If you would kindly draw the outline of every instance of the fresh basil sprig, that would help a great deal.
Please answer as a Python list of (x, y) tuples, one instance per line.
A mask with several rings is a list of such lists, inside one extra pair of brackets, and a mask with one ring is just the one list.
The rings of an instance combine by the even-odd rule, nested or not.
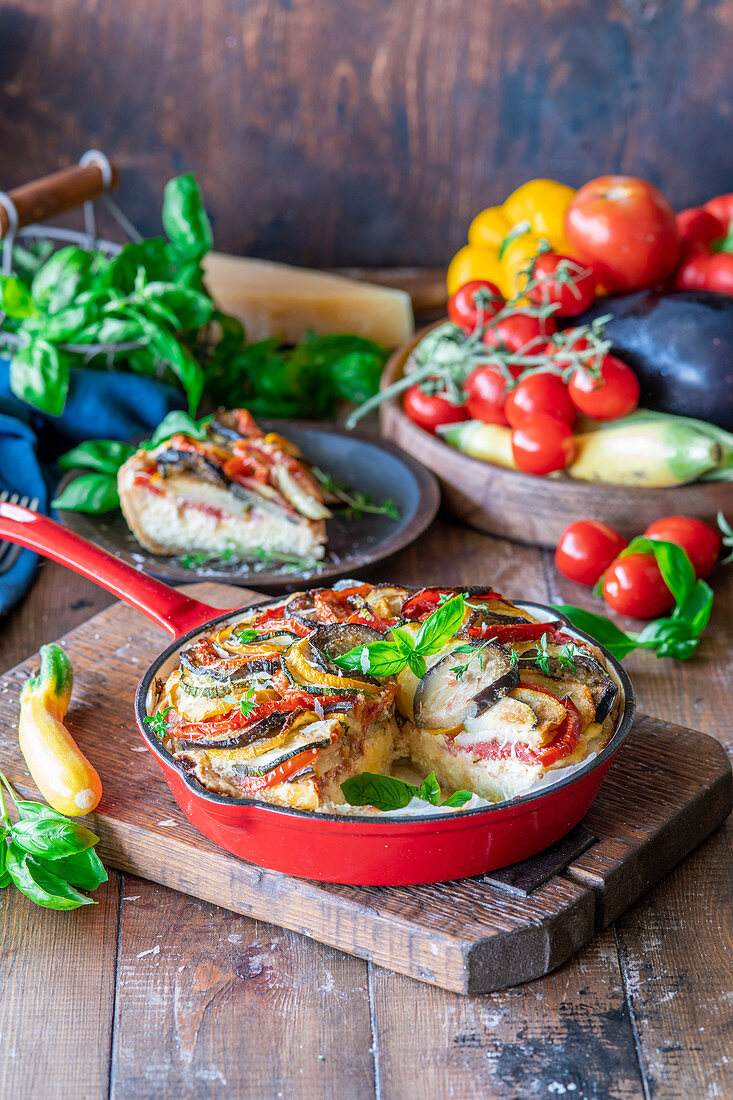
[(127, 244), (115, 257), (69, 245), (49, 255), (42, 241), (34, 250), (14, 248), (14, 273), (0, 277), (0, 343), (12, 356), (10, 376), (14, 395), (46, 413), (60, 416), (66, 403), (71, 368), (122, 369), (162, 379), (181, 388), (187, 398), (189, 414), (194, 415), (205, 391), (211, 404), (246, 405), (255, 416), (330, 418), (341, 399), (358, 403), (376, 394), (388, 352), (373, 341), (355, 335), (306, 333), (296, 349), (281, 349), (278, 338), (248, 344), (241, 322), (217, 310), (204, 285), (202, 261), (213, 245), (211, 226), (194, 176), (187, 174), (171, 179), (165, 187), (162, 218), (166, 236)]
[(701, 634), (709, 622), (714, 594), (705, 580), (695, 578), (695, 570), (685, 551), (674, 543), (642, 537), (633, 540), (619, 557), (634, 553), (653, 553), (663, 579), (675, 599), (675, 606), (670, 615), (650, 622), (639, 632), (624, 632), (608, 619), (572, 605), (553, 605), (557, 611), (565, 615), (580, 629), (585, 631), (620, 660), (638, 648), (646, 648), (655, 651), (657, 656), (685, 660), (691, 658), (697, 648)]
[(434, 772), (430, 773), (419, 787), (395, 777), (366, 772), (346, 780), (340, 787), (348, 804), (356, 806), (372, 805), (381, 810), (393, 810), (404, 808), (414, 798), (419, 798), (433, 805), (459, 809), (473, 797), (473, 792), (464, 790), (458, 791), (441, 803), (441, 793)]
[[(38, 802), (17, 800), (5, 776), (0, 773), (0, 881), (0, 888), (6, 888), (11, 882), (37, 905), (58, 910), (69, 910), (96, 903), (80, 890), (93, 890), (107, 880), (107, 874), (93, 847), (100, 838), (88, 829)], [(18, 811), (19, 819), (14, 825), (8, 814), (2, 784), (7, 789)]]
[(398, 674), (407, 666), (418, 679), (425, 675), (427, 667), (425, 658), (439, 652), (462, 625), (465, 612), (465, 602), (462, 595), (456, 595), (438, 607), (424, 620), (415, 636), (398, 628), (392, 628), (389, 635), (383, 639), (353, 648), (342, 655), (331, 657), (335, 664), (348, 671), (360, 671), (379, 677), (388, 677)]
[(144, 722), (158, 738), (161, 742), (167, 734), (167, 715), (174, 707), (168, 706), (155, 714), (146, 716)]

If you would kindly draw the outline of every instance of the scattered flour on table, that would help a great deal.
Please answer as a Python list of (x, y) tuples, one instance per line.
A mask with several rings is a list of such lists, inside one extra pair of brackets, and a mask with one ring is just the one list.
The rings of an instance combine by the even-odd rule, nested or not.
[(160, 945), (156, 945), (156, 946), (150, 949), (141, 952), (137, 954), (136, 958), (140, 959), (146, 956), (153, 955), (158, 955), (160, 952)]

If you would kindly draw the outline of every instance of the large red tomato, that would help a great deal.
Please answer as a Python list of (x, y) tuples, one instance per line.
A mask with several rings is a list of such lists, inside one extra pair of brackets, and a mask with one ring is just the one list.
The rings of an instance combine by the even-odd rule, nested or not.
[(598, 283), (610, 292), (626, 292), (653, 285), (666, 279), (674, 269), (679, 253), (679, 234), (673, 209), (661, 192), (648, 182), (628, 176), (612, 175), (597, 178), (581, 187), (567, 208), (565, 219), (565, 230), (568, 240), (581, 258), (592, 265)]

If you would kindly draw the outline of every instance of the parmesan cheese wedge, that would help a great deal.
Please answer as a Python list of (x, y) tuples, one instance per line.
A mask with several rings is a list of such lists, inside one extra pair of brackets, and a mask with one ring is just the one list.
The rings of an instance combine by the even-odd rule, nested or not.
[(220, 309), (237, 317), (244, 325), (248, 340), (255, 341), (278, 335), (286, 344), (296, 344), (309, 327), (319, 334), (351, 333), (372, 339), (387, 347), (397, 347), (408, 339), (415, 329), (410, 296), (404, 291), (375, 285), (324, 272), (300, 268), (259, 259), (234, 256), (212, 252), (204, 260), (205, 277), (208, 290)]

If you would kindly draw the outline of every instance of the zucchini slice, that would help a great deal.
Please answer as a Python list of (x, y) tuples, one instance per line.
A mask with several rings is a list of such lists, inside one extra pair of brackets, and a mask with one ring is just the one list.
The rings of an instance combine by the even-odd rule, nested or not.
[(517, 668), (513, 666), (510, 651), (498, 642), (490, 642), (472, 645), (469, 653), (464, 646), (454, 648), (427, 671), (418, 684), (413, 703), (415, 725), (426, 729), (453, 728), (486, 711), (515, 687), (519, 679)]
[(273, 770), (292, 758), (310, 749), (326, 747), (331, 744), (333, 734), (340, 724), (331, 719), (311, 723), (296, 730), (279, 745), (266, 751), (258, 756), (249, 758), (246, 763), (235, 763), (232, 769), (235, 774), (241, 776), (262, 776)]

